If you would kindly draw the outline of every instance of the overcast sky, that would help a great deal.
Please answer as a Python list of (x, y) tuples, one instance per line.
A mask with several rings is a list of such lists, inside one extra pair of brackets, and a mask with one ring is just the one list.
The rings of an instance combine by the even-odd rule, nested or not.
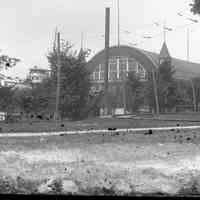
[[(0, 23), (1, 27), (0, 36), (0, 53), (15, 57), (20, 58), (21, 62), (14, 68), (5, 73), (12, 76), (27, 77), (28, 69), (36, 65), (43, 68), (48, 68), (48, 63), (46, 57), (49, 48), (51, 48), (54, 37), (55, 28), (58, 27), (62, 38), (69, 41), (74, 44), (76, 49), (80, 49), (81, 41), (81, 32), (84, 32), (84, 48), (90, 48), (93, 55), (104, 48), (104, 38), (101, 36), (104, 34), (105, 12), (105, 7), (111, 7), (111, 38), (110, 45), (117, 45), (117, 0), (25, 0), (16, 1), (10, 0), (0, 0)], [(168, 32), (166, 41), (171, 55), (178, 58), (185, 59), (187, 54), (186, 47), (186, 29), (190, 27), (191, 32), (190, 37), (190, 60), (194, 62), (200, 62), (200, 23), (195, 23), (189, 26), (186, 25), (192, 23), (186, 18), (200, 19), (200, 16), (193, 16), (189, 10), (189, 4), (193, 0), (120, 0), (120, 8), (121, 44), (139, 43), (137, 47), (156, 52), (160, 51), (163, 41), (162, 25), (166, 22), (166, 26), (171, 28), (175, 31)], [(144, 39), (143, 36), (153, 36), (153, 39)], [(161, 26), (155, 26), (155, 22), (159, 23)], [(181, 12), (182, 17), (176, 13)], [(128, 35), (126, 31), (130, 32)]]

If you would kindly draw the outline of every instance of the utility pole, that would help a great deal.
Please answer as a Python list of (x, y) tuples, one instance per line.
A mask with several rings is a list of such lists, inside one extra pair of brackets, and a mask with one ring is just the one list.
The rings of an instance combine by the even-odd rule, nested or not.
[(55, 29), (54, 41), (53, 44), (53, 51), (56, 51), (57, 41), (57, 26)]
[(192, 79), (190, 79), (191, 87), (192, 87), (193, 101), (193, 108), (195, 112), (197, 111), (196, 100), (196, 94), (194, 84)]
[(56, 123), (60, 117), (59, 109), (60, 95), (60, 77), (61, 67), (60, 48), (60, 32), (58, 32), (57, 35), (57, 83), (56, 98), (56, 106), (55, 117)]
[(166, 20), (164, 20), (163, 27), (163, 37), (165, 43), (166, 41)]
[(81, 49), (83, 49), (83, 44), (84, 36), (83, 32), (81, 32)]
[(190, 55), (190, 51), (189, 53), (190, 47), (190, 35), (189, 28), (187, 28), (187, 60), (189, 63)]
[(105, 65), (104, 82), (104, 101), (105, 99), (104, 103), (105, 101), (104, 115), (108, 115), (108, 106), (109, 108), (108, 101), (108, 75), (109, 59), (109, 48), (110, 32), (110, 8), (106, 8), (105, 25)]
[[(126, 113), (126, 72), (125, 68), (122, 72), (122, 76), (123, 88), (123, 100), (124, 114)], [(120, 47), (120, 4), (119, 0), (117, 0), (117, 4), (118, 18), (118, 41), (117, 45), (118, 43), (118, 48), (121, 48)], [(120, 55), (121, 54), (119, 53), (119, 58), (120, 60)], [(120, 52), (120, 49), (119, 50), (119, 51)], [(119, 63), (120, 65), (120, 62)]]
[(156, 106), (156, 114), (158, 114), (159, 116), (160, 111), (159, 106), (158, 91), (157, 92), (158, 89), (156, 80), (155, 76), (155, 72), (153, 68), (152, 71), (153, 84), (154, 94)]
[(127, 82), (126, 75), (126, 71), (121, 72), (123, 73), (123, 102), (124, 110), (124, 114), (126, 114), (127, 107), (126, 104), (126, 80)]
[(118, 48), (120, 45), (120, 7), (119, 0), (117, 0), (117, 4), (118, 16)]
[[(196, 98), (196, 93), (194, 85), (192, 78), (189, 80), (191, 85), (192, 90), (193, 102), (193, 109), (196, 113), (197, 110), (196, 101), (197, 103)], [(187, 60), (189, 63), (190, 55), (190, 32), (188, 27), (187, 29)]]

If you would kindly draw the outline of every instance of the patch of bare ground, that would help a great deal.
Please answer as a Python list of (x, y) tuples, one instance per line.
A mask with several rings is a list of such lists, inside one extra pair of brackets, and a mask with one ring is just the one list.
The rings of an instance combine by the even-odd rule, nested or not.
[(123, 133), (117, 132), (95, 135), (91, 134), (81, 135), (71, 135), (59, 136), (24, 138), (1, 138), (0, 143), (1, 148), (0, 155), (0, 192), (11, 193), (50, 193), (98, 195), (98, 194), (119, 195), (154, 194), (172, 195), (187, 194), (200, 194), (200, 135), (199, 130), (182, 131), (172, 130), (170, 131), (153, 131), (150, 135), (144, 132), (136, 133)]

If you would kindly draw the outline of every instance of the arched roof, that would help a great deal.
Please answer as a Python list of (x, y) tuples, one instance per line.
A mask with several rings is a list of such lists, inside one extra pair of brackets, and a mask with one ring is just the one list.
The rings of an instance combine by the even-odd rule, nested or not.
[[(117, 46), (113, 46), (109, 48), (109, 57), (114, 57), (119, 56), (133, 58), (139, 62), (142, 66), (144, 66), (147, 71), (151, 71), (153, 69), (158, 67), (158, 65), (156, 61), (148, 54), (144, 51), (136, 48), (123, 45), (121, 45), (120, 48)], [(88, 69), (91, 71), (93, 71), (98, 64), (103, 62), (102, 61), (105, 59), (105, 50), (102, 50), (93, 57), (88, 63)]]
[[(149, 52), (141, 49), (124, 45), (121, 45), (120, 48), (118, 46), (114, 46), (110, 47), (109, 51), (110, 57), (122, 56), (127, 57), (133, 58), (139, 62), (140, 64), (144, 66), (147, 71), (149, 71), (153, 68), (158, 68), (159, 54), (153, 52)], [(175, 76), (176, 78), (183, 79), (187, 79), (185, 80), (195, 77), (200, 77), (200, 64), (198, 63), (189, 62), (184, 60), (178, 59), (172, 57), (172, 65), (174, 65), (176, 71)], [(87, 65), (89, 71), (94, 71), (95, 67), (99, 64), (103, 62), (105, 58), (105, 50), (102, 50), (90, 59)]]

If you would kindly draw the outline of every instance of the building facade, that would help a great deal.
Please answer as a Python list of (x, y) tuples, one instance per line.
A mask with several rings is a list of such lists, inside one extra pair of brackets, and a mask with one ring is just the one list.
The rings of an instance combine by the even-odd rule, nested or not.
[(16, 77), (14, 78), (3, 75), (5, 74), (0, 74), (0, 87), (13, 87), (18, 84), (22, 82), (22, 80), (20, 78)]
[(31, 83), (35, 84), (40, 83), (46, 78), (50, 76), (51, 72), (50, 70), (40, 68), (36, 66), (35, 66), (29, 70), (29, 73), (28, 78), (31, 82)]
[[(175, 77), (179, 79), (188, 79), (192, 78), (196, 76), (200, 76), (200, 64), (188, 62), (183, 60), (172, 58), (169, 53), (166, 43), (164, 43), (159, 54), (154, 53), (145, 51), (137, 48), (121, 45), (120, 47), (116, 46), (110, 47), (109, 52), (109, 60), (108, 79), (109, 83), (108, 90), (112, 97), (109, 100), (112, 105), (112, 114), (123, 114), (129, 111), (128, 106), (128, 101), (132, 101), (128, 96), (128, 92), (125, 86), (125, 84), (129, 72), (133, 71), (140, 77), (140, 81), (145, 82), (148, 80), (148, 74), (157, 68), (162, 62), (166, 60), (170, 60), (175, 67), (176, 72)], [(103, 91), (104, 87), (104, 80), (105, 58), (105, 51), (103, 50), (95, 55), (88, 63), (87, 67), (91, 73), (90, 79), (91, 77), (92, 86), (91, 91), (97, 93)], [(148, 105), (141, 108), (144, 111), (149, 111)]]

